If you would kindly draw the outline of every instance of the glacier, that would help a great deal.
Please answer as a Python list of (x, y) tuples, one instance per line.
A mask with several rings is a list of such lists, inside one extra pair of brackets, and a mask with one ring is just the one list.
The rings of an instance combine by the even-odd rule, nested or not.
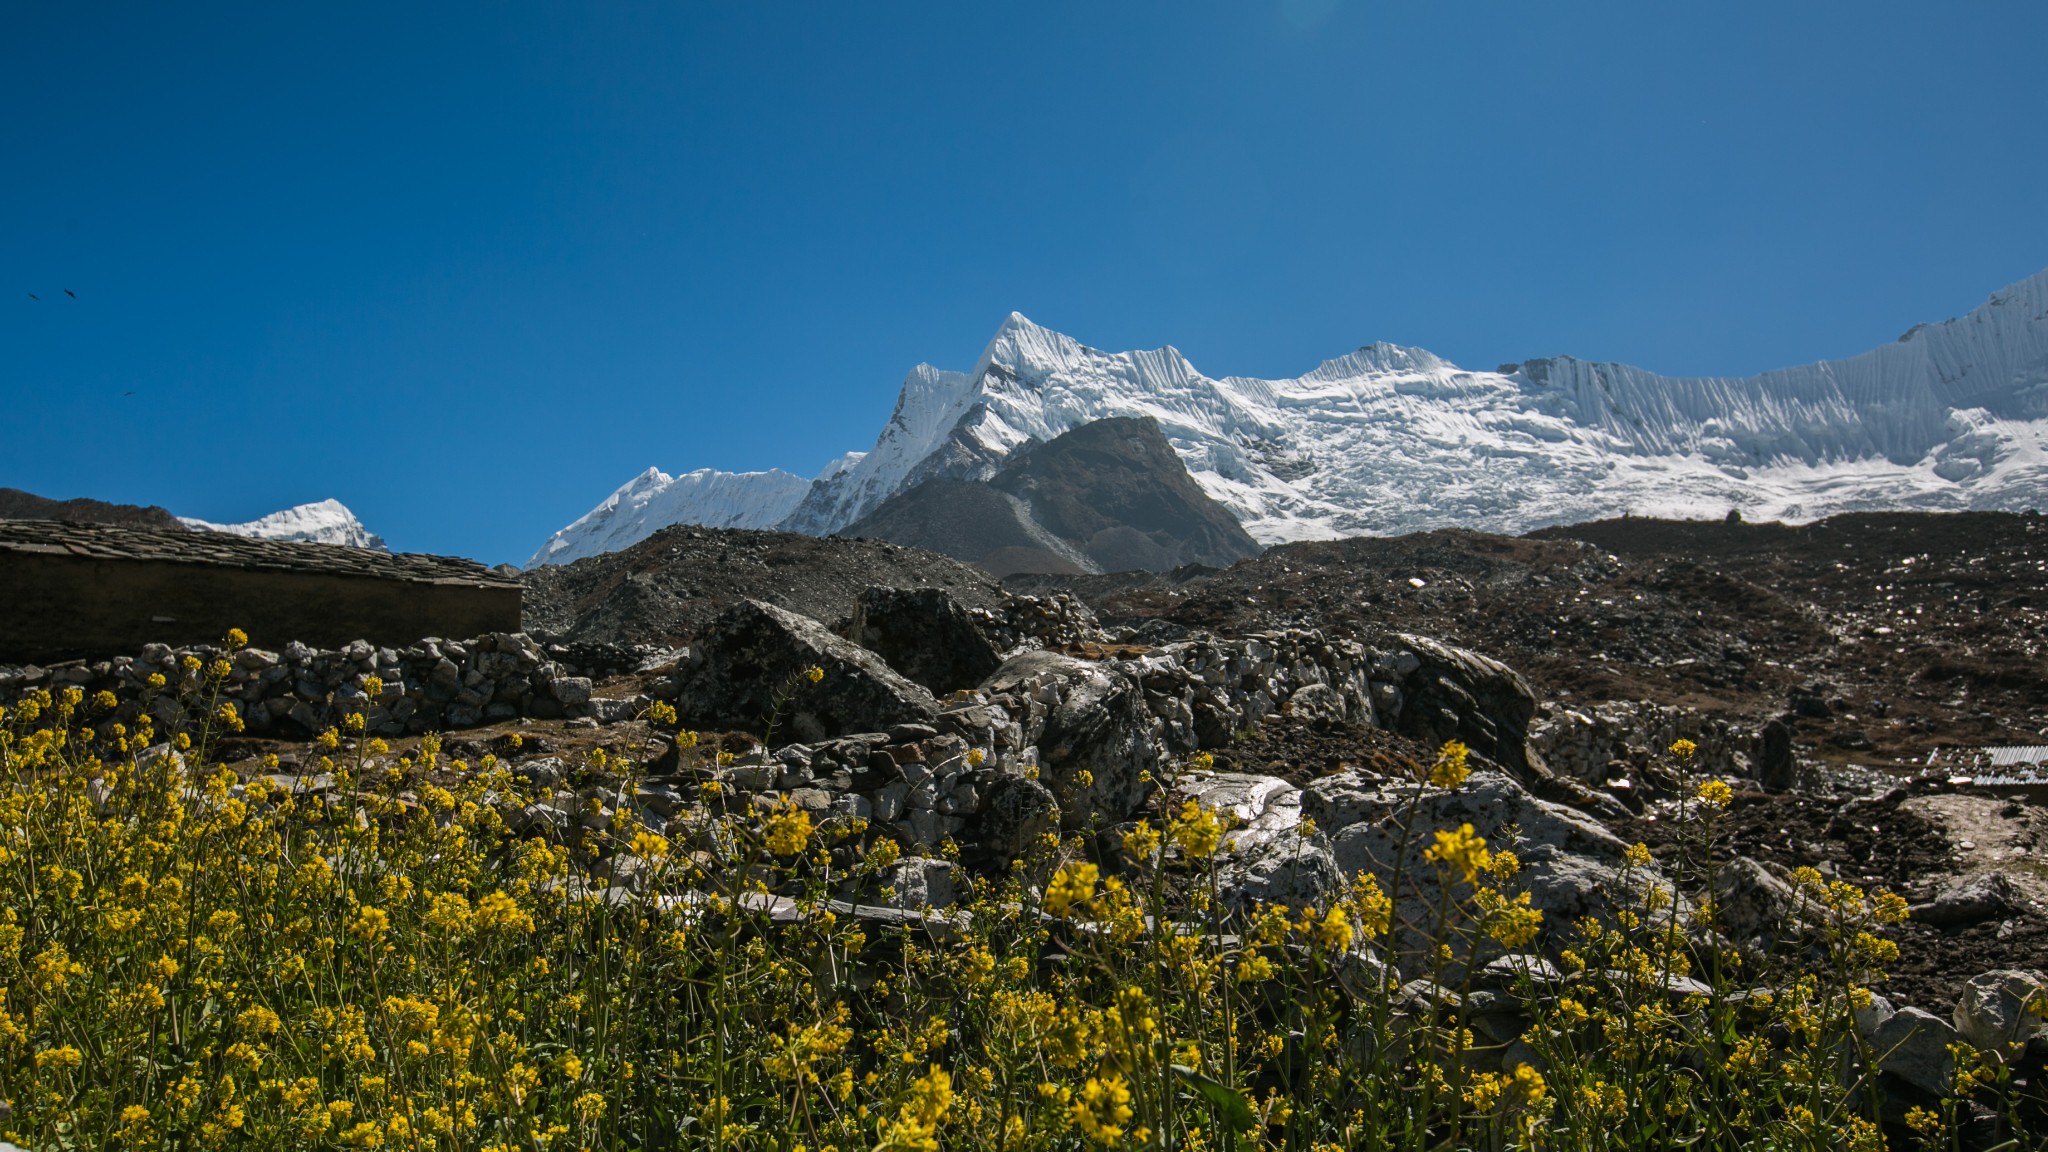
[(2048, 501), (2048, 271), (2000, 291), (1962, 318), (1916, 327), (1895, 342), (1857, 356), (1741, 377), (1668, 377), (1630, 366), (1557, 357), (1471, 372), (1421, 349), (1376, 342), (1289, 380), (1204, 376), (1175, 348), (1106, 353), (1012, 313), (967, 373), (920, 364), (910, 372), (872, 450), (843, 458), (800, 492), (778, 527), (820, 535), (843, 528), (889, 497), (929, 478), (987, 479), (1015, 449), (1108, 416), (1148, 416), (1157, 420), (1197, 483), (1232, 511), (1260, 543), (1460, 527), (1509, 533), (1625, 513), (1694, 519), (1739, 510), (1748, 518), (1801, 521), (1853, 510), (2022, 509)]
[(193, 530), (219, 532), (261, 539), (321, 543), (388, 551), (384, 539), (368, 530), (346, 506), (333, 498), (288, 508), (245, 523), (225, 524), (179, 516), (180, 523)]

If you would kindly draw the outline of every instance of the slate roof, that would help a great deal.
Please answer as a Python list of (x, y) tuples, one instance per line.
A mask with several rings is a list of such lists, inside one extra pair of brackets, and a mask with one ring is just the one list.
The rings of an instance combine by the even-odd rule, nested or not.
[(423, 583), (516, 587), (520, 584), (472, 560), (427, 554), (393, 553), (328, 544), (263, 540), (222, 533), (44, 520), (0, 520), (0, 552), (57, 554), (107, 560), (137, 560), (330, 575), (355, 576)]

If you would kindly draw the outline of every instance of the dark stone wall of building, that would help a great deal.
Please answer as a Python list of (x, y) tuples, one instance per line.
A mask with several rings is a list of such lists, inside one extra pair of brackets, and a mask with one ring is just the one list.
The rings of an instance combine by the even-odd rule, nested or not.
[(293, 640), (317, 647), (336, 647), (356, 639), (399, 648), (427, 636), (461, 637), (520, 630), (521, 590), (516, 585), (396, 580), (335, 574), (0, 550), (0, 663), (38, 663), (135, 651), (148, 642), (181, 645), (219, 642), (229, 628), (240, 627), (257, 647), (276, 649)]

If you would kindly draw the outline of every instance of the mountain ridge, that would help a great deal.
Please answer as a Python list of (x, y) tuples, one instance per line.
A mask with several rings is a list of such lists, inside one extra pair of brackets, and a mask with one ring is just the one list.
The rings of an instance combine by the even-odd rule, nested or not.
[(188, 529), (225, 533), (262, 539), (333, 544), (384, 551), (389, 551), (383, 538), (369, 531), (346, 506), (331, 498), (284, 509), (245, 523), (222, 524), (189, 517), (178, 517), (179, 522)]
[(1453, 525), (1507, 533), (1624, 513), (1684, 517), (1717, 516), (1734, 507), (1753, 517), (1801, 521), (1858, 510), (2021, 509), (2048, 498), (2048, 270), (2000, 290), (1963, 317), (1913, 327), (1898, 340), (1860, 354), (1741, 377), (1665, 376), (1632, 366), (1563, 356), (1532, 359), (1491, 372), (1466, 370), (1424, 349), (1374, 342), (1289, 379), (1204, 376), (1174, 347), (1107, 353), (1011, 313), (966, 374), (920, 364), (907, 375), (875, 446), (813, 479), (779, 527), (815, 535), (842, 529), (891, 497), (934, 478), (987, 481), (1013, 452), (1099, 418), (1146, 415), (1156, 420), (1193, 478), (1261, 543), (1415, 531)]

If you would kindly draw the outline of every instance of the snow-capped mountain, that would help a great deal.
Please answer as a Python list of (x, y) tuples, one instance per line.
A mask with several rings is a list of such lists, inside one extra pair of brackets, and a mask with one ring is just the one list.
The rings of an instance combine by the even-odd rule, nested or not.
[(1458, 526), (1513, 532), (1629, 511), (1666, 516), (1718, 515), (1735, 506), (1754, 517), (1804, 519), (1864, 508), (2020, 508), (2048, 503), (2048, 271), (2003, 291), (1965, 318), (1915, 328), (1897, 342), (1857, 357), (1735, 379), (1663, 377), (1637, 368), (1562, 358), (1527, 362), (1505, 373), (1466, 371), (1427, 352), (1379, 342), (1287, 380), (1204, 377), (1174, 348), (1107, 354), (1012, 314), (965, 377), (924, 367), (913, 373), (874, 450), (836, 480), (819, 480), (784, 527), (830, 532), (930, 475), (983, 479), (1015, 448), (1106, 416), (1149, 415), (1158, 421), (1196, 480), (1264, 542)]
[[(703, 468), (674, 477), (651, 467), (613, 493), (589, 513), (557, 532), (528, 561), (526, 567), (570, 561), (630, 546), (663, 527), (682, 522), (729, 528), (770, 528), (788, 516), (811, 487), (813, 482), (779, 469), (760, 472), (732, 473)], [(849, 466), (859, 453), (835, 461), (820, 476), (829, 477)]]
[(329, 499), (283, 510), (246, 523), (221, 524), (185, 517), (178, 518), (187, 528), (228, 533), (262, 539), (324, 543), (387, 551), (384, 539), (368, 531), (346, 506), (335, 500)]
[(1174, 349), (1104, 353), (1012, 313), (967, 374), (920, 365), (905, 379), (894, 412), (869, 453), (847, 459), (814, 480), (779, 527), (816, 534), (835, 532), (927, 478), (989, 479), (1014, 450), (1108, 416), (1155, 418), (1194, 479), (1263, 543), (1456, 526), (1511, 532), (1614, 515), (1718, 516), (1735, 507), (1751, 518), (1803, 520), (1846, 511), (1881, 509), (2012, 509), (2048, 505), (2048, 271), (1999, 292), (1964, 318), (1914, 328), (1898, 341), (1859, 356), (1739, 378), (1684, 378), (1567, 357), (1531, 361), (1494, 372), (1464, 370), (1426, 351), (1377, 342), (1292, 379), (1207, 378)]

